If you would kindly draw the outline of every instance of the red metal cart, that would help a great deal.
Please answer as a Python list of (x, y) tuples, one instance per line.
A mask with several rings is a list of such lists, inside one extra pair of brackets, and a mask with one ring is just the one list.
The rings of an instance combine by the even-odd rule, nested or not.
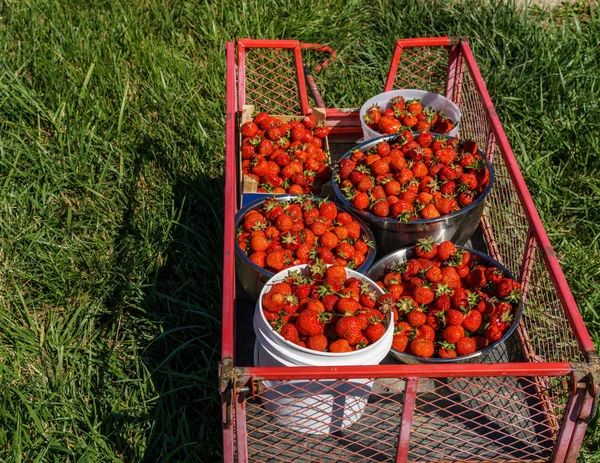
[[(251, 357), (253, 339), (247, 334), (253, 306), (236, 287), (234, 216), (238, 207), (237, 143), (239, 110), (244, 104), (281, 114), (305, 114), (310, 111), (302, 61), (303, 49), (319, 47), (294, 41), (243, 40), (227, 43), (227, 104), (225, 226), (221, 383), (225, 461), (279, 462), (448, 461), (575, 462), (589, 420), (595, 412), (600, 376), (599, 360), (525, 183), (467, 41), (457, 37), (397, 40), (384, 90), (409, 87), (445, 94), (462, 109), (460, 138), (475, 139), (495, 166), (497, 181), (490, 195), (480, 227), (488, 252), (518, 276), (525, 294), (524, 313), (512, 347), (501, 351), (487, 363), (455, 364), (437, 367), (391, 363), (374, 366), (346, 367), (252, 367)], [(326, 384), (342, 384), (356, 378), (374, 379), (369, 402), (359, 421), (343, 430), (321, 435), (303, 434), (279, 423), (265, 406), (269, 400), (265, 384), (276, 380), (293, 388), (319, 380), (331, 380)], [(342, 149), (362, 135), (357, 110), (327, 108), (331, 150)], [(345, 385), (360, 389), (361, 383)]]

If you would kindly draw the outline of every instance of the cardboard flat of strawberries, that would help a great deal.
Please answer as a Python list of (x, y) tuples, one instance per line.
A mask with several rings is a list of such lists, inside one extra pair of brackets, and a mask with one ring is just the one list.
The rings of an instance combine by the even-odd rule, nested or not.
[[(264, 193), (258, 192), (258, 182), (254, 179), (246, 175), (242, 174), (242, 158), (238, 155), (238, 170), (241, 181), (240, 188), (240, 201), (241, 207), (253, 201), (271, 196), (271, 193)], [(240, 126), (249, 121), (252, 121), (255, 108), (254, 105), (243, 105), (241, 115)], [(312, 114), (317, 122), (326, 121), (326, 112), (324, 108), (312, 108)], [(294, 120), (300, 120), (305, 116), (287, 115), (280, 115), (272, 114), (272, 116), (278, 118), (284, 122), (288, 122)], [(326, 196), (333, 197), (333, 190), (331, 186), (331, 182), (328, 182), (322, 186), (320, 196)], [(324, 140), (324, 150), (329, 153), (330, 147), (327, 136)], [(241, 147), (242, 137), (238, 129), (239, 139), (238, 146)]]

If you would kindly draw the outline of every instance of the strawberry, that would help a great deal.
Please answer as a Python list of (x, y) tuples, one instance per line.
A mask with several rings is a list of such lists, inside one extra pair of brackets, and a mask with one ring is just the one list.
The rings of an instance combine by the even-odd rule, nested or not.
[(520, 286), (518, 282), (509, 278), (503, 278), (496, 283), (496, 289), (498, 297), (505, 299), (511, 302), (518, 302), (520, 299)]
[(468, 355), (475, 352), (477, 348), (476, 341), (472, 338), (467, 337), (463, 337), (456, 342), (456, 352), (458, 356), (463, 356)]
[(349, 342), (345, 339), (337, 339), (330, 344), (329, 349), (330, 352), (334, 353), (351, 352), (355, 350), (350, 346)]
[(323, 325), (320, 318), (318, 313), (314, 311), (310, 310), (305, 310), (301, 312), (296, 320), (295, 325), (300, 335), (307, 336), (314, 336), (322, 333), (323, 329)]
[(486, 285), (487, 281), (485, 274), (485, 267), (475, 267), (470, 273), (466, 275), (466, 281), (469, 286), (474, 289), (482, 287)]
[(461, 286), (461, 279), (458, 273), (455, 268), (451, 267), (441, 267), (442, 277), (441, 284), (446, 285), (451, 289), (455, 289)]
[(309, 336), (306, 342), (306, 347), (313, 350), (322, 352), (326, 350), (328, 346), (328, 339), (323, 335), (317, 335), (313, 336)]
[(437, 257), (443, 261), (449, 260), (453, 256), (456, 251), (456, 247), (452, 242), (448, 241), (444, 241), (438, 245)]
[(431, 259), (435, 257), (437, 252), (437, 246), (434, 241), (430, 238), (422, 238), (417, 240), (415, 247), (415, 251), (418, 257), (427, 259)]
[(390, 207), (388, 201), (386, 200), (382, 200), (378, 201), (373, 205), (372, 210), (374, 214), (380, 217), (386, 217), (388, 216), (390, 211)]
[(420, 286), (415, 288), (413, 292), (413, 297), (415, 301), (419, 304), (423, 305), (427, 305), (433, 302), (435, 295), (433, 291), (428, 287), (424, 286)]
[(444, 329), (443, 333), (443, 337), (445, 341), (451, 344), (454, 344), (464, 337), (464, 329), (460, 326), (449, 326)]
[(434, 204), (429, 204), (421, 210), (421, 214), (422, 218), (427, 220), (434, 219), (440, 217), (440, 213)]
[(435, 340), (436, 333), (434, 329), (430, 326), (426, 324), (424, 324), (417, 329), (417, 337), (419, 337), (427, 339), (431, 341)]
[(350, 297), (341, 297), (337, 302), (335, 307), (336, 311), (342, 314), (355, 314), (361, 307), (360, 303), (354, 299)]
[(442, 274), (440, 268), (436, 266), (431, 266), (427, 271), (426, 269), (425, 277), (426, 277), (428, 281), (435, 283), (435, 282), (439, 282), (442, 278)]
[(465, 316), (462, 325), (464, 329), (472, 333), (474, 333), (478, 331), (482, 323), (482, 316), (480, 312), (476, 310), (472, 310)]
[(463, 313), (458, 310), (454, 309), (451, 309), (446, 312), (446, 324), (452, 326), (461, 326), (464, 320), (464, 316)]
[(401, 352), (405, 352), (407, 345), (408, 347), (409, 340), (406, 334), (402, 333), (398, 333), (393, 335), (392, 349)]
[(410, 349), (412, 353), (416, 356), (424, 358), (428, 358), (434, 355), (435, 348), (433, 342), (429, 340), (422, 338), (417, 338), (410, 343)]
[(358, 192), (354, 197), (352, 201), (355, 208), (359, 210), (363, 210), (369, 207), (369, 198), (367, 194), (363, 192)]
[(290, 323), (285, 323), (279, 330), (279, 334), (285, 339), (293, 343), (297, 343), (299, 340), (299, 335), (295, 325)]
[(371, 344), (380, 339), (384, 335), (386, 328), (382, 323), (376, 322), (371, 324), (364, 330), (364, 334)]
[(485, 275), (487, 279), (495, 283), (498, 283), (504, 276), (503, 271), (495, 267), (490, 267), (485, 270)]
[(245, 123), (240, 127), (240, 133), (241, 133), (243, 137), (252, 138), (257, 135), (259, 129), (255, 122), (250, 121)]
[(410, 326), (415, 327), (419, 327), (425, 324), (427, 320), (427, 317), (424, 312), (418, 309), (415, 309), (408, 312), (407, 319)]
[(442, 358), (449, 359), (456, 358), (457, 356), (456, 348), (454, 344), (451, 344), (447, 342), (440, 342), (439, 345), (438, 352), (437, 352), (439, 357)]
[(359, 320), (353, 316), (346, 316), (339, 320), (336, 326), (336, 333), (339, 337), (347, 340), (351, 345), (357, 343), (362, 335), (361, 333)]

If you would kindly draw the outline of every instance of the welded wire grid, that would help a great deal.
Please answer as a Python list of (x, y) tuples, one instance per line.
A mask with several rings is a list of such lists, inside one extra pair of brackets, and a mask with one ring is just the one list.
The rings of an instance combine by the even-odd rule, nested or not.
[[(566, 381), (562, 378), (474, 377), (476, 378), (419, 379), (409, 444), (409, 462), (468, 461), (548, 461), (555, 443), (568, 394)], [(354, 462), (395, 460), (401, 428), (406, 383), (402, 378), (375, 379), (368, 384), (360, 384), (353, 380), (292, 381), (272, 382), (262, 396), (247, 401), (248, 460), (255, 462)]]
[(456, 87), (461, 86), (460, 91), (454, 90), (450, 92), (453, 100), (461, 110), (461, 117), (459, 130), (460, 138), (473, 140), (485, 151), (487, 147), (490, 129), (486, 114), (485, 107), (465, 64), (463, 64), (463, 71), (459, 78), (456, 79)]
[(266, 111), (274, 114), (291, 115), (302, 113), (294, 54), (294, 49), (258, 48), (245, 48), (245, 104), (254, 105), (256, 111)]
[[(569, 391), (563, 387), (564, 381), (545, 381), (541, 383), (534, 378), (522, 377), (476, 377), (472, 378), (453, 378), (420, 382), (412, 428), (409, 452), (409, 462), (450, 461), (549, 461), (557, 438), (558, 430)], [(547, 400), (550, 396), (555, 402)]]
[(448, 53), (446, 49), (442, 47), (404, 47), (402, 52), (394, 82), (394, 89), (417, 89), (424, 90), (444, 95), (447, 77), (448, 59)]
[(586, 361), (579, 347), (574, 333), (568, 322), (554, 286), (537, 244), (534, 240), (530, 240), (527, 260), (524, 267), (531, 269), (526, 272), (524, 309), (522, 321), (526, 331), (527, 341), (532, 347), (528, 360), (536, 362), (571, 361)]
[(343, 462), (388, 461), (396, 452), (405, 381), (391, 378), (372, 381), (366, 380), (350, 380), (292, 381), (272, 382), (259, 399), (247, 401), (248, 458), (251, 462)]

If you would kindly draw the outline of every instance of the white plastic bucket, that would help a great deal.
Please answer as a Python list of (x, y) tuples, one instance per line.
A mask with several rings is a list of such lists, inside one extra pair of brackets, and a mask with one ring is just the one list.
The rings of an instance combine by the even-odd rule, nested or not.
[[(263, 381), (266, 390), (261, 396), (264, 407), (274, 415), (279, 424), (299, 432), (314, 434), (328, 434), (344, 429), (360, 419), (368, 401), (373, 379), (363, 379), (309, 381), (305, 380), (281, 381)], [(301, 347), (286, 340), (274, 331), (265, 318), (261, 307), (262, 297), (268, 291), (274, 282), (282, 280), (290, 271), (299, 270), (306, 272), (306, 265), (301, 265), (287, 269), (275, 275), (264, 287), (257, 304), (253, 321), (256, 338), (254, 353), (254, 363), (258, 366), (322, 366), (375, 365), (380, 363), (390, 350), (393, 339), (393, 326), (392, 314), (388, 314), (387, 319), (388, 326), (382, 338), (375, 343), (357, 351), (341, 353), (320, 352)], [(382, 290), (373, 282), (360, 273), (347, 269), (348, 277), (356, 277), (369, 282), (373, 291), (383, 295)]]
[(461, 117), (461, 110), (450, 100), (441, 95), (434, 93), (421, 90), (411, 89), (398, 90), (390, 91), (379, 94), (366, 101), (360, 109), (360, 121), (364, 136), (363, 141), (380, 137), (385, 134), (380, 133), (368, 127), (363, 118), (367, 111), (372, 105), (377, 104), (384, 110), (386, 109), (390, 100), (395, 97), (402, 96), (407, 100), (417, 99), (421, 100), (422, 108), (430, 108), (434, 110), (441, 110), (443, 114), (454, 122), (455, 127), (445, 135), (452, 137), (457, 135), (459, 128), (459, 124)]

